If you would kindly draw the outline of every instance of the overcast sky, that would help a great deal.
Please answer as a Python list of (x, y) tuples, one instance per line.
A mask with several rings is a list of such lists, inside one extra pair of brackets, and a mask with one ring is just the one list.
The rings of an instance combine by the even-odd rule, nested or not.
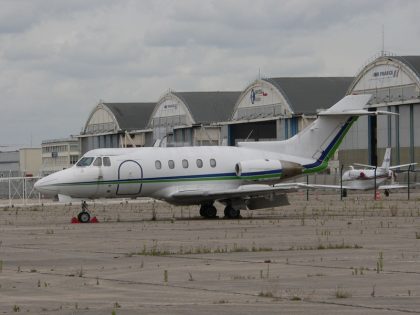
[(100, 100), (111, 102), (153, 102), (170, 89), (179, 91), (241, 90), (258, 77), (259, 69), (262, 77), (299, 76), (354, 76), (367, 61), (382, 50), (382, 26), (385, 30), (385, 50), (400, 55), (420, 55), (420, 1), (416, 0), (309, 0), (305, 1), (257, 0), (151, 0), (147, 1), (109, 0), (0, 0), (0, 147), (0, 151), (18, 147), (39, 146), (42, 140), (67, 137), (71, 134), (79, 134), (91, 111)]

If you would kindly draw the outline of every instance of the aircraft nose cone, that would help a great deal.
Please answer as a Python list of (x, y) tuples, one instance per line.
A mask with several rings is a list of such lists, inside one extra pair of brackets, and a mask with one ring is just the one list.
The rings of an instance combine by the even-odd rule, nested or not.
[(43, 194), (49, 195), (53, 195), (58, 193), (58, 188), (53, 185), (57, 183), (57, 179), (51, 175), (40, 179), (34, 184), (34, 188), (39, 192)]

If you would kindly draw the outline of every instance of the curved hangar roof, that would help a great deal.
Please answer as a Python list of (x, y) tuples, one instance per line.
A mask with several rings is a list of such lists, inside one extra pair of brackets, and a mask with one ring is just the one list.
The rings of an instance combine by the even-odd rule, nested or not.
[(150, 119), (150, 126), (154, 126), (161, 125), (166, 123), (176, 125), (187, 125), (225, 121), (229, 119), (236, 102), (241, 92), (237, 91), (190, 92), (174, 92), (172, 91), (165, 94), (158, 102)]
[(156, 104), (157, 103), (99, 103), (93, 110), (89, 116), (84, 129), (84, 134), (90, 134), (114, 132), (146, 129), (149, 118)]
[(354, 77), (281, 77), (275, 78), (259, 79), (246, 88), (239, 98), (232, 116), (232, 120), (243, 120), (302, 114), (310, 115), (315, 114), (318, 109), (324, 108), (328, 108), (333, 105), (346, 95), (347, 91)]
[(381, 106), (396, 105), (403, 103), (409, 103), (418, 102), (420, 97), (420, 56), (388, 56), (384, 55), (375, 59), (364, 67), (355, 78), (349, 89), (348, 94), (353, 93), (367, 93), (374, 94), (371, 103)]

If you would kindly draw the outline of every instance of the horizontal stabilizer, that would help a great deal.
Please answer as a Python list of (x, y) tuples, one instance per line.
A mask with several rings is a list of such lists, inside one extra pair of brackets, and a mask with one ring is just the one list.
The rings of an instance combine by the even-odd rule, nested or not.
[(333, 111), (329, 112), (327, 109), (327, 111), (323, 111), (318, 113), (318, 116), (364, 116), (369, 115), (367, 116), (386, 115), (398, 115), (400, 114), (392, 112), (384, 111), (378, 111), (358, 110), (338, 111)]

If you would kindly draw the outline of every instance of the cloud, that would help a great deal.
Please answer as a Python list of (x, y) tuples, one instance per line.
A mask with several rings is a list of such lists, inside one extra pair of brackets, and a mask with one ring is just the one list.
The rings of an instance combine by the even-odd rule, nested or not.
[(373, 0), (369, 1), (357, 0), (353, 1), (313, 0), (287, 1), (270, 0), (256, 1), (211, 0), (207, 1), (181, 0), (130, 1), (92, 0), (59, 1), (49, 0), (27, 1), (6, 0), (0, 3), (0, 90), (4, 115), (0, 115), (0, 143), (28, 143), (29, 135), (37, 145), (43, 139), (57, 138), (79, 133), (90, 111), (100, 99), (108, 101), (156, 101), (169, 88), (181, 91), (212, 90), (242, 90), (260, 73), (267, 77), (290, 76), (354, 75), (366, 60), (381, 49), (381, 29), (384, 24), (386, 49), (403, 54), (420, 54), (420, 44), (414, 39), (419, 37), (420, 27), (417, 22), (420, 3), (416, 1)]

